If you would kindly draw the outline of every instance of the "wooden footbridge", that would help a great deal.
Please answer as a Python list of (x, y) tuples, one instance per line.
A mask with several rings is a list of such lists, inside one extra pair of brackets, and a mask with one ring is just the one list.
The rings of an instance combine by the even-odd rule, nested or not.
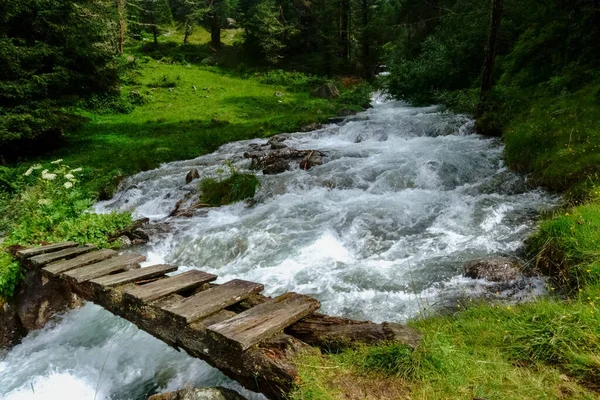
[(170, 277), (166, 274), (177, 271), (179, 267), (168, 265), (157, 265), (141, 268), (140, 263), (146, 260), (144, 255), (133, 253), (119, 253), (111, 249), (98, 250), (92, 246), (80, 246), (73, 241), (34, 248), (19, 250), (16, 255), (27, 269), (41, 269), (43, 279), (62, 281), (74, 293), (124, 318), (173, 347), (184, 350), (192, 356), (203, 359), (249, 389), (263, 393), (271, 398), (280, 398), (290, 391), (298, 378), (294, 357), (302, 351), (318, 351), (314, 347), (334, 351), (357, 342), (399, 341), (414, 347), (418, 343), (419, 335), (405, 326), (388, 323), (379, 324), (326, 316), (314, 312), (321, 306), (315, 298), (295, 293), (286, 293), (273, 299), (259, 294), (264, 288), (262, 284), (236, 279), (219, 285), (211, 283), (217, 279), (216, 275), (193, 269)]

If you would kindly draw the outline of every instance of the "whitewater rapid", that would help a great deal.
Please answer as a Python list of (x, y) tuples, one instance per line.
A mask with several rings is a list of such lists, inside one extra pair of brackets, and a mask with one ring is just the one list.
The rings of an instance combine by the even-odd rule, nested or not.
[[(214, 153), (194, 159), (166, 164), (157, 169), (128, 178), (113, 199), (95, 205), (98, 212), (132, 211), (136, 217), (147, 217), (162, 227), (148, 245), (138, 250), (148, 255), (147, 265), (165, 262), (219, 274), (219, 283), (236, 277), (263, 283), (269, 296), (294, 291), (319, 298), (324, 312), (360, 319), (403, 322), (410, 318), (456, 305), (457, 298), (481, 296), (519, 301), (545, 292), (542, 279), (527, 279), (517, 287), (463, 278), (462, 267), (468, 260), (495, 255), (517, 256), (540, 211), (555, 205), (557, 199), (540, 190), (528, 186), (525, 178), (508, 170), (502, 161), (503, 145), (497, 140), (475, 135), (471, 118), (446, 112), (438, 107), (417, 108), (376, 96), (372, 108), (346, 120), (312, 132), (290, 134), (284, 143), (293, 148), (319, 150), (325, 153), (325, 163), (307, 171), (296, 169), (277, 175), (259, 177), (261, 184), (252, 206), (244, 202), (209, 210), (202, 210), (190, 218), (166, 218), (183, 196), (197, 194), (198, 180), (186, 185), (184, 176), (195, 167), (202, 177), (226, 176), (225, 162), (230, 161), (241, 171), (250, 166), (242, 154), (265, 141), (260, 139), (227, 144)], [(40, 331), (32, 333), (22, 343), (0, 357), (0, 399), (93, 399), (96, 392), (96, 399), (145, 399), (148, 394), (176, 389), (187, 383), (197, 385), (226, 385), (241, 391), (240, 387), (203, 362), (181, 354), (124, 321), (91, 304), (68, 313)], [(244, 391), (249, 398), (262, 397)]]

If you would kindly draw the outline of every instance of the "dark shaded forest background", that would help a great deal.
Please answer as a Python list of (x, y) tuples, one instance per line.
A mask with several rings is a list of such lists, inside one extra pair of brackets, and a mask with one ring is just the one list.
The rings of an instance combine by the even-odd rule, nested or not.
[(574, 92), (597, 79), (600, 54), (600, 7), (598, 0), (505, 0), (497, 39), (496, 64), (493, 73), (494, 88), (484, 105), (480, 103), (479, 88), (490, 28), (491, 1), (486, 0), (43, 0), (5, 0), (0, 5), (0, 133), (1, 155), (13, 159), (32, 147), (44, 147), (54, 143), (75, 121), (67, 110), (69, 106), (98, 94), (119, 96), (119, 76), (132, 65), (123, 54), (128, 43), (145, 39), (148, 52), (158, 45), (163, 26), (174, 23), (184, 32), (184, 43), (197, 28), (211, 31), (213, 52), (223, 51), (220, 38), (222, 28), (240, 28), (235, 47), (235, 69), (284, 69), (325, 76), (353, 76), (370, 80), (381, 70), (391, 73), (380, 81), (392, 96), (418, 104), (443, 102), (459, 111), (478, 112), (482, 117), (478, 125), (485, 133), (500, 133), (512, 113), (529, 99), (550, 94), (563, 96)]

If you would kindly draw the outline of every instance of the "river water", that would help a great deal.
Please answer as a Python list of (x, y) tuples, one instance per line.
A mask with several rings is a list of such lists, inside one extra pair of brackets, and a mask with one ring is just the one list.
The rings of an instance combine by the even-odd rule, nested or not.
[[(455, 306), (458, 298), (481, 297), (520, 301), (545, 292), (543, 280), (529, 278), (518, 285), (506, 286), (462, 277), (462, 266), (468, 260), (494, 255), (518, 255), (525, 237), (531, 232), (537, 213), (556, 204), (556, 199), (541, 190), (529, 188), (524, 177), (509, 171), (503, 164), (501, 142), (474, 134), (472, 120), (466, 116), (448, 113), (437, 107), (416, 108), (375, 96), (372, 108), (358, 115), (316, 131), (289, 135), (286, 145), (301, 149), (317, 149), (326, 153), (325, 163), (308, 171), (298, 169), (272, 176), (259, 176), (261, 183), (254, 205), (243, 203), (199, 212), (191, 218), (165, 218), (183, 196), (196, 194), (197, 181), (185, 185), (185, 174), (196, 167), (202, 176), (220, 176), (228, 159), (239, 169), (247, 169), (249, 161), (241, 155), (265, 140), (237, 142), (225, 145), (214, 153), (191, 160), (170, 163), (129, 178), (113, 199), (96, 205), (97, 211), (129, 210), (164, 226), (141, 251), (148, 255), (148, 265), (165, 262), (219, 274), (219, 283), (237, 277), (264, 283), (270, 296), (289, 291), (312, 295), (322, 302), (322, 310), (330, 314), (378, 321), (405, 321), (409, 318)], [(230, 386), (252, 398), (262, 398), (247, 392), (204, 363), (180, 353), (93, 304), (65, 314), (40, 331), (30, 334), (22, 343), (0, 357), (0, 399), (145, 399), (148, 394), (176, 389), (186, 384)]]

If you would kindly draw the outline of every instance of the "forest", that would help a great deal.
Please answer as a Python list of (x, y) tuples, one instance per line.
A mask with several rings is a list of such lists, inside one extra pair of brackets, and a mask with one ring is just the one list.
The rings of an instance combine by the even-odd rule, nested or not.
[[(506, 302), (464, 297), (433, 313), (422, 309), (403, 322), (423, 333), (422, 345), (415, 349), (393, 343), (306, 355), (298, 361), (299, 379), (289, 399), (595, 399), (600, 395), (600, 28), (600, 0), (4, 0), (0, 2), (0, 292), (0, 305), (9, 305), (25, 285), (26, 272), (13, 256), (18, 248), (68, 241), (118, 249), (114, 236), (134, 223), (132, 211), (93, 212), (96, 202), (112, 200), (131, 176), (175, 162), (212, 154), (226, 144), (320, 129), (358, 114), (353, 123), (377, 108), (373, 93), (381, 93), (400, 107), (414, 107), (417, 118), (435, 104), (437, 116), (463, 116), (473, 120), (473, 131), (480, 139), (493, 141), (490, 152), (502, 145), (500, 164), (524, 179), (526, 189), (505, 189), (512, 195), (539, 189), (556, 203), (550, 209), (523, 211), (531, 227), (516, 251), (503, 249), (494, 253), (519, 256), (528, 272), (544, 276), (546, 292), (531, 301)], [(203, 205), (225, 208), (244, 199), (250, 206), (261, 185), (283, 196), (262, 181), (263, 174), (243, 171), (227, 160), (216, 176), (202, 175), (198, 187)], [(330, 177), (320, 186), (381, 194), (360, 172), (341, 183)], [(353, 143), (360, 146), (371, 131), (367, 123)], [(433, 150), (418, 161), (431, 166), (438, 155)], [(379, 214), (357, 226), (381, 223), (387, 219)], [(418, 179), (402, 188), (411, 192), (420, 189)], [(483, 162), (473, 165), (466, 174), (476, 174)], [(224, 259), (239, 250), (233, 241)], [(406, 228), (408, 238), (419, 224), (421, 220)], [(391, 132), (402, 123), (385, 121)], [(364, 149), (347, 157), (366, 158)], [(405, 184), (399, 177), (390, 192)]]

